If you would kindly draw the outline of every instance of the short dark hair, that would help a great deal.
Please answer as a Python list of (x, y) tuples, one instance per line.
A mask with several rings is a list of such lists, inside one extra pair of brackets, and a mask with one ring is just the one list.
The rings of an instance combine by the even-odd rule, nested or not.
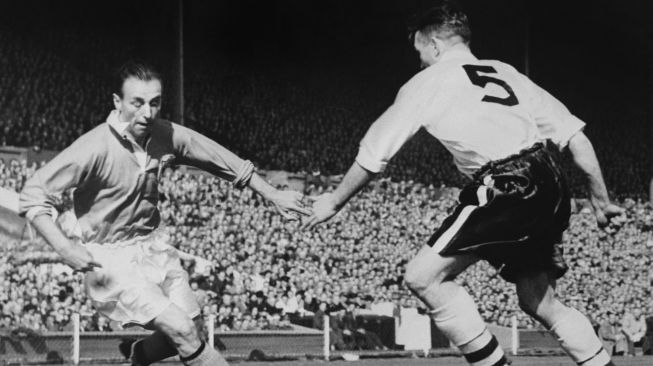
[(462, 38), (464, 42), (468, 44), (471, 40), (471, 31), (467, 15), (457, 1), (449, 0), (440, 0), (432, 2), (430, 6), (425, 8), (414, 15), (408, 24), (409, 36), (412, 42), (416, 32), (428, 33), (435, 32), (448, 38), (454, 36), (458, 36)]
[(145, 81), (157, 80), (162, 81), (161, 75), (153, 66), (142, 60), (135, 59), (128, 61), (118, 68), (115, 74), (113, 87), (116, 94), (122, 97), (123, 95), (123, 85), (126, 80), (132, 77)]

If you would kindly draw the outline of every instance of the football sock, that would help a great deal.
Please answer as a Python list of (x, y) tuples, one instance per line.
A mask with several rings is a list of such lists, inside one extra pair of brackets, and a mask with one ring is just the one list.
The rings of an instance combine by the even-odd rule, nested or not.
[(481, 317), (473, 300), (466, 290), (452, 282), (447, 282), (440, 285), (446, 294), (438, 299), (439, 306), (430, 312), (431, 316), (439, 330), (455, 345), (460, 349), (470, 364), (477, 366), (498, 366), (506, 363), (503, 351), (494, 337), (487, 329), (485, 323)]
[(228, 366), (228, 364), (224, 357), (218, 352), (214, 349), (206, 344), (203, 341), (198, 350), (191, 355), (187, 357), (180, 357), (182, 363), (186, 366)]
[(159, 331), (155, 331), (146, 338), (136, 341), (132, 349), (132, 361), (139, 365), (146, 366), (173, 356), (177, 355), (178, 353), (175, 347), (163, 333)]
[(480, 335), (486, 328), (485, 324), (479, 313), (473, 300), (466, 290), (456, 283), (451, 282), (441, 283), (439, 291), (438, 306), (430, 311), (430, 315), (441, 332), (456, 346), (467, 344)]
[(504, 353), (497, 340), (486, 328), (479, 336), (467, 344), (459, 346), (460, 351), (462, 352), (467, 362), (474, 366), (500, 366), (507, 365), (507, 360)]
[(557, 339), (561, 346), (577, 364), (585, 366), (605, 366), (611, 364), (610, 356), (608, 355), (587, 318), (574, 308), (565, 307), (565, 311), (558, 314), (552, 327), (551, 331)]

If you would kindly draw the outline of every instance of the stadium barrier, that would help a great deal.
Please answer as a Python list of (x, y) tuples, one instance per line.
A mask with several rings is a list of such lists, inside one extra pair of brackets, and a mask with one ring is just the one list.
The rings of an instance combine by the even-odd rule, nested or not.
[[(22, 329), (0, 334), (0, 359), (7, 364), (40, 363), (58, 363), (77, 364), (81, 362), (96, 361), (112, 362), (123, 361), (118, 351), (118, 344), (124, 339), (132, 338), (137, 339), (149, 335), (148, 331), (80, 332), (80, 314), (74, 314), (72, 331), (41, 333), (26, 329)], [(293, 330), (267, 331), (242, 331), (214, 332), (210, 336), (215, 348), (221, 351), (226, 357), (247, 358), (256, 350), (268, 355), (281, 355), (289, 357), (307, 357), (307, 355), (321, 355), (323, 351), (323, 331), (293, 325)]]
[[(117, 349), (118, 345), (123, 339), (132, 338), (137, 339), (148, 335), (150, 331), (81, 332), (80, 315), (74, 313), (72, 331), (39, 333), (28, 329), (16, 329), (10, 332), (0, 332), (0, 359), (7, 364), (18, 363), (65, 363), (76, 364), (80, 362), (97, 361), (113, 362), (122, 361)], [(248, 359), (254, 352), (279, 357), (310, 358), (322, 358), (329, 361), (333, 356), (328, 331), (313, 329), (294, 324), (292, 330), (235, 331), (217, 332), (212, 328), (213, 319), (211, 315), (207, 323), (209, 343), (222, 352), (227, 358)], [(532, 349), (559, 350), (558, 342), (546, 330), (518, 330), (514, 319), (512, 328), (489, 325), (490, 330), (496, 335), (501, 346), (515, 355)], [(377, 331), (390, 350), (398, 350), (394, 341), (394, 319), (389, 317), (379, 317), (367, 316), (366, 330)], [(437, 330), (431, 321), (432, 343), (431, 350), (451, 349), (450, 344)], [(325, 330), (330, 328), (329, 316), (324, 318)], [(385, 327), (391, 323), (391, 328)], [(382, 333), (389, 331), (393, 334)]]
[(323, 339), (323, 352), (324, 358), (327, 362), (330, 358), (330, 332), (328, 331), (330, 328), (330, 317), (326, 315), (324, 317), (324, 327), (323, 332), (324, 336)]
[[(490, 324), (488, 326), (489, 330), (495, 335), (499, 343), (505, 350), (509, 350), (513, 354), (518, 354), (520, 350), (529, 349), (548, 349), (559, 348), (559, 345), (553, 336), (545, 330), (518, 329), (517, 324), (517, 318), (512, 316), (512, 327), (507, 327)], [(357, 323), (366, 330), (377, 334), (384, 345), (390, 349), (412, 349), (401, 341), (402, 336), (397, 334), (401, 325), (398, 317), (371, 315), (361, 315), (356, 317)], [(452, 347), (449, 341), (438, 329), (435, 324), (430, 318), (425, 318), (429, 321), (431, 345), (430, 349), (443, 349)], [(312, 316), (290, 318), (293, 323), (306, 327), (310, 327), (313, 320)], [(418, 337), (422, 337), (422, 334), (417, 334)], [(415, 348), (419, 351), (423, 348)]]

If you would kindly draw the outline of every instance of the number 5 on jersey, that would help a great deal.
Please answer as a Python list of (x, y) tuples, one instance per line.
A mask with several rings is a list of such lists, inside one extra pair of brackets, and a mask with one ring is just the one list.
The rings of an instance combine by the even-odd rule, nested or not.
[(503, 80), (490, 76), (480, 74), (480, 73), (491, 74), (496, 74), (497, 72), (492, 66), (482, 65), (472, 65), (468, 64), (462, 66), (472, 83), (483, 88), (489, 83), (493, 83), (498, 85), (504, 89), (508, 94), (504, 99), (496, 96), (486, 95), (482, 98), (482, 101), (491, 103), (495, 103), (507, 106), (513, 106), (519, 104), (519, 102), (512, 88)]

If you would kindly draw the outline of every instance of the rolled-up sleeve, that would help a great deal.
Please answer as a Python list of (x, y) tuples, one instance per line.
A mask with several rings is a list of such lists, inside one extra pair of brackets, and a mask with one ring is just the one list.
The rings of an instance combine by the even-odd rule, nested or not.
[(413, 85), (406, 85), (400, 90), (395, 101), (371, 126), (361, 141), (356, 159), (357, 163), (367, 170), (376, 173), (384, 171), (389, 161), (409, 139), (415, 135), (421, 126), (421, 112), (424, 107), (424, 96), (417, 93)]
[(20, 195), (19, 204), (19, 214), (31, 221), (37, 216), (45, 214), (54, 217), (56, 213), (55, 205), (65, 191), (70, 188), (75, 187), (81, 182), (88, 173), (93, 159), (93, 154), (78, 140), (69, 147), (64, 150), (44, 166), (35, 172), (33, 176), (27, 180)]
[(175, 149), (178, 151), (180, 163), (190, 165), (199, 168), (233, 183), (236, 188), (242, 188), (247, 186), (255, 168), (251, 161), (242, 159), (221, 145), (205, 136), (190, 129), (173, 123)]
[(578, 132), (583, 130), (585, 123), (570, 112), (565, 105), (545, 90), (529, 81), (532, 85), (533, 94), (531, 99), (533, 114), (535, 120), (540, 134), (544, 139), (548, 139), (555, 143), (561, 149), (567, 146), (570, 139)]

